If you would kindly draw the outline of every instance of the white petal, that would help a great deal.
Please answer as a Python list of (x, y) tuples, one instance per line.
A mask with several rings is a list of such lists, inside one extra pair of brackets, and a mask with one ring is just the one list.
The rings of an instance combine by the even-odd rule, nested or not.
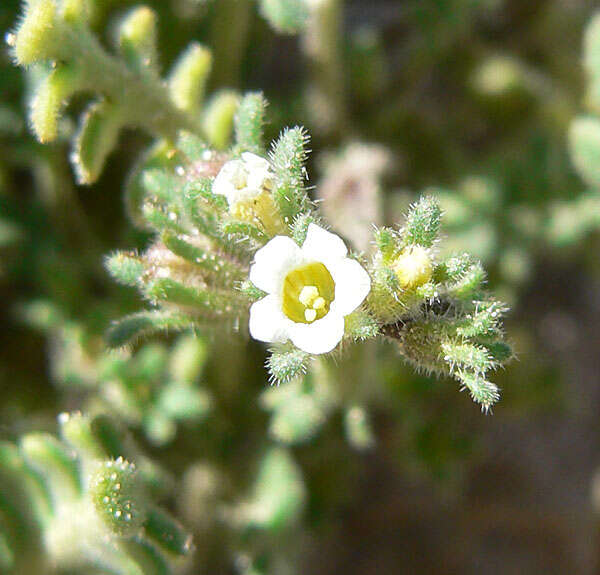
[(321, 261), (326, 264), (336, 259), (345, 257), (347, 254), (347, 249), (342, 239), (337, 235), (327, 231), (320, 227), (311, 223), (308, 227), (307, 235), (303, 245), (302, 250), (308, 260)]
[(279, 298), (274, 295), (269, 295), (253, 304), (250, 309), (249, 326), (250, 335), (257, 340), (265, 342), (283, 342), (288, 340), (288, 327), (293, 323), (283, 313), (281, 307)]
[(258, 194), (265, 189), (270, 189), (272, 186), (273, 175), (271, 171), (269, 162), (265, 159), (249, 152), (244, 152), (242, 156), (247, 174), (247, 187), (258, 190)]
[(226, 196), (230, 205), (239, 199), (240, 189), (244, 187), (247, 179), (247, 173), (243, 161), (236, 159), (226, 162), (215, 178), (212, 185), (212, 192), (216, 194)]
[(215, 178), (212, 185), (212, 192), (217, 195), (221, 195), (225, 196), (229, 199), (235, 192), (235, 188), (232, 183), (230, 177), (230, 170), (228, 169), (226, 164), (220, 171)]
[(272, 177), (270, 173), (262, 170), (253, 170), (248, 173), (247, 182), (247, 187), (251, 189), (258, 190), (256, 195), (266, 189), (270, 191), (272, 184)]
[(325, 317), (310, 324), (294, 323), (289, 327), (288, 334), (294, 345), (305, 352), (313, 354), (322, 354), (332, 351), (343, 338), (344, 330), (344, 317), (338, 313), (330, 311)]
[(246, 165), (249, 172), (251, 168), (252, 169), (262, 170), (264, 171), (269, 170), (270, 166), (269, 162), (264, 158), (253, 153), (249, 152), (245, 152), (240, 155), (242, 159)]
[(303, 255), (300, 249), (292, 239), (286, 236), (277, 236), (270, 240), (266, 245), (256, 252), (254, 262), (250, 269), (250, 281), (258, 288), (269, 293), (274, 293), (279, 294), (283, 287), (283, 282), (288, 272), (304, 263)]
[(370, 292), (371, 284), (370, 276), (357, 260), (345, 258), (330, 264), (328, 268), (335, 283), (335, 298), (331, 305), (332, 310), (344, 316), (349, 314), (359, 306)]

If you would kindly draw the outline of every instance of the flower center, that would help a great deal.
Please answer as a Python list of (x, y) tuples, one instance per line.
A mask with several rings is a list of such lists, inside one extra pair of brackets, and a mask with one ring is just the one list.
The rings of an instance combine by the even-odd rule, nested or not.
[(296, 323), (311, 323), (325, 316), (329, 311), (330, 305), (335, 297), (335, 284), (331, 275), (323, 263), (314, 262), (295, 269), (286, 276), (283, 286), (282, 303), (283, 310), (286, 316)]

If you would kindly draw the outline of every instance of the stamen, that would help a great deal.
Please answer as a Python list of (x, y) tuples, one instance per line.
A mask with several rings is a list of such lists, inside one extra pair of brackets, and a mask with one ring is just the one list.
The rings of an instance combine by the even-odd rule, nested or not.
[(322, 309), (326, 306), (326, 302), (324, 298), (322, 297), (317, 297), (314, 301), (312, 305), (313, 310), (318, 310)]
[(303, 287), (298, 297), (299, 301), (306, 307), (312, 307), (313, 302), (319, 298), (319, 292), (317, 287), (313, 285), (308, 285)]
[(305, 318), (307, 322), (311, 323), (316, 319), (317, 315), (317, 311), (313, 309), (307, 308), (304, 313)]

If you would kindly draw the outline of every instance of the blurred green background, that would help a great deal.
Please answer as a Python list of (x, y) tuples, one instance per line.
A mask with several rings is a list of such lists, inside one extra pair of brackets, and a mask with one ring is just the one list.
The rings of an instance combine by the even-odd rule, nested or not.
[[(469, 251), (482, 259), (490, 274), (489, 286), (512, 306), (506, 329), (518, 358), (496, 377), (504, 395), (491, 416), (484, 416), (453, 383), (417, 375), (385, 344), (362, 373), (353, 373), (345, 402), (366, 399), (374, 440), (346, 439), (349, 413), (332, 408), (321, 427), (291, 448), (307, 484), (307, 502), (302, 521), (284, 533), (273, 531), (260, 545), (286, 550), (265, 572), (326, 574), (425, 573), (600, 573), (600, 269), (599, 246), (600, 196), (575, 169), (569, 150), (571, 124), (590, 104), (583, 54), (584, 30), (594, 14), (594, 2), (579, 0), (450, 0), (333, 2), (334, 24), (289, 35), (279, 33), (261, 15), (260, 7), (248, 0), (171, 0), (147, 2), (159, 15), (160, 62), (165, 69), (194, 38), (213, 49), (214, 63), (208, 92), (262, 90), (270, 103), (267, 134), (274, 138), (285, 125), (304, 125), (312, 135), (310, 174), (328, 219), (365, 250), (365, 228), (374, 223), (394, 225), (420, 191), (434, 191), (445, 210), (443, 251)], [(251, 573), (229, 536), (210, 517), (216, 511), (191, 505), (203, 465), (223, 475), (223, 500), (252, 484), (258, 455), (269, 441), (286, 444), (285, 434), (273, 432), (276, 400), (262, 394), (267, 387), (263, 347), (245, 339), (206, 334), (196, 355), (206, 396), (199, 392), (189, 413), (173, 408), (165, 418), (161, 382), (174, 379), (172, 355), (186, 343), (170, 336), (147, 341), (131, 363), (105, 352), (102, 336), (111, 321), (140, 307), (136, 291), (115, 285), (103, 268), (103, 257), (116, 248), (143, 249), (150, 237), (129, 221), (122, 191), (130, 169), (151, 140), (136, 131), (123, 134), (100, 179), (91, 186), (77, 186), (69, 162), (69, 138), (85, 100), (71, 101), (56, 143), (40, 145), (28, 131), (27, 104), (36, 74), (13, 67), (8, 49), (0, 53), (0, 409), (0, 438), (12, 441), (33, 430), (55, 431), (57, 413), (109, 404), (152, 457), (186, 485), (166, 504), (195, 535), (197, 547), (190, 573)], [(108, 47), (114, 22), (132, 3), (105, 0), (93, 29)], [(21, 3), (5, 0), (0, 4), (0, 30), (8, 33), (17, 21)], [(128, 405), (119, 394), (120, 386), (136, 389), (143, 388)], [(321, 55), (314, 45), (319, 34), (333, 43)]]

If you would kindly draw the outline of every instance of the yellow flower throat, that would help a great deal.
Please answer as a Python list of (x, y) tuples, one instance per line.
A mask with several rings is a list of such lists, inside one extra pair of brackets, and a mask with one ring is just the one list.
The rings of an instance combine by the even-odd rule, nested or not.
[(295, 269), (288, 273), (284, 281), (282, 299), (283, 310), (286, 316), (296, 323), (311, 323), (324, 317), (329, 311), (330, 305), (335, 297), (335, 282), (324, 264), (318, 262), (314, 262)]

